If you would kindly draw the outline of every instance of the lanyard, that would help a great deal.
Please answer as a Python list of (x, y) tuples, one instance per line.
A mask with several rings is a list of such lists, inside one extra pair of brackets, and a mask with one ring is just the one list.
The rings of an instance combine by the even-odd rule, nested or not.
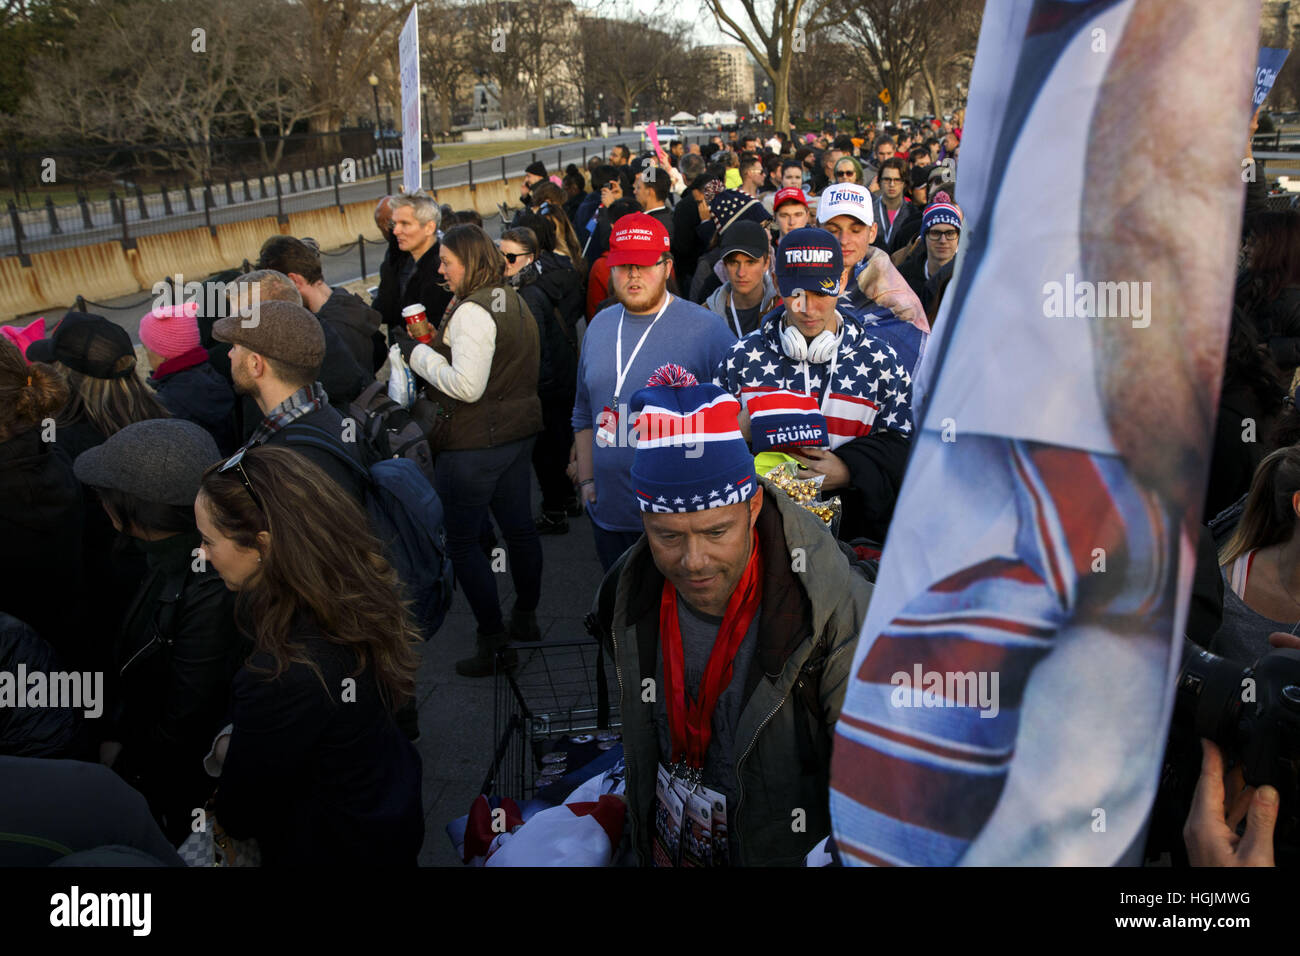
[(743, 338), (744, 334), (741, 329), (741, 326), (734, 303), (734, 297), (730, 291), (728, 293), (728, 303), (730, 310), (734, 327), (738, 338)]
[(744, 572), (729, 601), (700, 685), (698, 700), (691, 700), (685, 686), (684, 671), (684, 656), (677, 611), (677, 594), (671, 583), (665, 580), (661, 598), (660, 619), (660, 638), (664, 669), (666, 704), (674, 764), (682, 762), (694, 769), (702, 769), (711, 738), (713, 717), (719, 698), (732, 679), (735, 655), (759, 609), (762, 591), (762, 565), (758, 536), (754, 533), (751, 555)]
[(616, 378), (614, 396), (613, 410), (617, 411), (619, 400), (628, 374), (640, 350), (653, 326), (662, 315), (672, 300), (671, 294), (667, 294), (665, 301), (650, 323), (643, 332), (626, 365), (622, 362), (622, 338), (623, 322), (626, 315), (626, 309), (622, 311), (616, 338)]

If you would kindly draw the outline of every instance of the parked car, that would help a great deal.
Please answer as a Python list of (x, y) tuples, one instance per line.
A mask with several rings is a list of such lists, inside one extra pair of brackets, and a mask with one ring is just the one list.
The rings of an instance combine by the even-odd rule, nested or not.
[(658, 127), (658, 132), (661, 142), (665, 142), (666, 140), (676, 138), (680, 136), (680, 131), (677, 126), (669, 125)]
[(575, 135), (575, 129), (571, 125), (560, 123), (550, 124), (550, 129), (553, 135), (566, 137)]

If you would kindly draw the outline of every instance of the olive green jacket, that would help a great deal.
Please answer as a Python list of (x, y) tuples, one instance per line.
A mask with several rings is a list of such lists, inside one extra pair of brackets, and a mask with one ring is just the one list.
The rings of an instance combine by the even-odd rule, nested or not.
[[(763, 482), (764, 502), (756, 526), (763, 554), (763, 594), (754, 662), (749, 674), (732, 678), (746, 680), (746, 695), (734, 745), (740, 789), (731, 835), (743, 865), (795, 865), (830, 832), (828, 793), (830, 741), (843, 699), (856, 642), (873, 589), (818, 519)], [(645, 866), (650, 860), (656, 770), (661, 758), (647, 681), (654, 681), (658, 654), (658, 612), (663, 582), (644, 536), (608, 571), (593, 619), (615, 660), (627, 773), (628, 827), (639, 861)], [(601, 612), (613, 587), (612, 611)]]

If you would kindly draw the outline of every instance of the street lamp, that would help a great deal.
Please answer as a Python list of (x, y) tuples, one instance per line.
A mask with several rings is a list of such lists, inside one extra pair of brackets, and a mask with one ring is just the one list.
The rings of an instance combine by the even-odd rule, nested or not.
[(376, 122), (376, 143), (380, 153), (381, 167), (386, 171), (388, 167), (386, 155), (383, 149), (382, 133), (379, 103), (377, 93), (377, 88), (379, 84), (379, 79), (373, 72), (368, 75), (367, 80), (372, 90)]
[(429, 121), (429, 117), (427, 105), (427, 86), (421, 83), (420, 92), (424, 117), (424, 124), (425, 132), (430, 138), (430, 142), (432, 142), (432, 129)]

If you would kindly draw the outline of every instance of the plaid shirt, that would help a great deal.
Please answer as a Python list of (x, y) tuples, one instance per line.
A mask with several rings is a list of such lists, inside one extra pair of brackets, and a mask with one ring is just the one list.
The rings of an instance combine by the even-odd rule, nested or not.
[(258, 447), (273, 435), (294, 421), (324, 406), (328, 399), (327, 394), (319, 382), (299, 389), (266, 414), (245, 444), (246, 448)]

